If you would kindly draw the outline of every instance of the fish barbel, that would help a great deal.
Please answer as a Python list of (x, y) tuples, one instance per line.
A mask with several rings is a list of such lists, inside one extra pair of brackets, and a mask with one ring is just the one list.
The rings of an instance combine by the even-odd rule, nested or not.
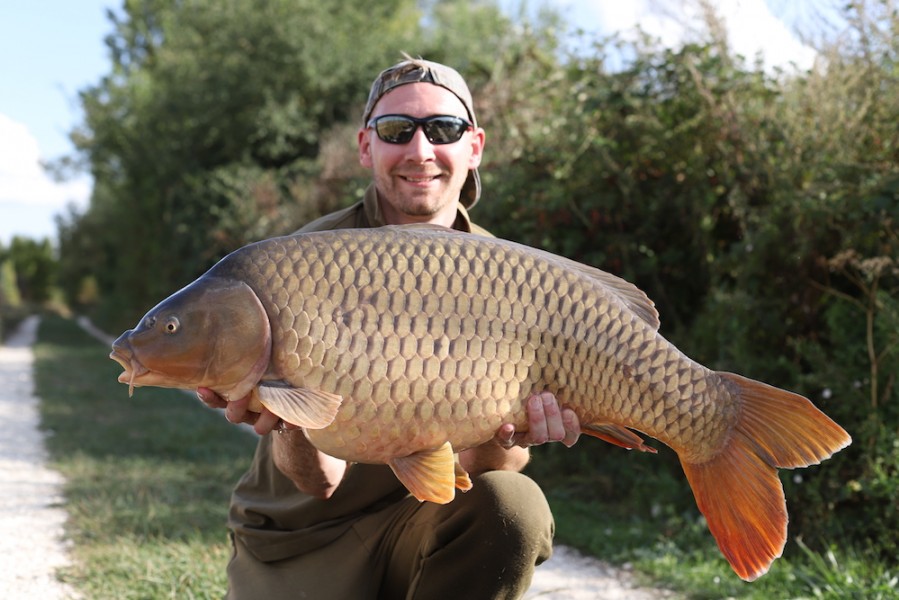
[(658, 314), (649, 298), (635, 286), (600, 270), (520, 244), (429, 226), (393, 226), (376, 229), (318, 232), (271, 239), (236, 250), (187, 287), (161, 302), (114, 342), (111, 357), (125, 368), (118, 380), (130, 385), (212, 389), (229, 401), (252, 394), (257, 411), (263, 405), (284, 420), (302, 427), (311, 443), (325, 453), (348, 461), (389, 464), (400, 481), (419, 499), (446, 504), (454, 498), (455, 488), (470, 489), (470, 479), (454, 458), (454, 453), (489, 441), (504, 422), (527, 428), (525, 400), (531, 391), (551, 390), (561, 405), (577, 412), (584, 433), (627, 448), (652, 451), (635, 430), (660, 440), (677, 452), (699, 507), (722, 552), (740, 577), (750, 581), (764, 573), (786, 544), (787, 510), (777, 469), (815, 465), (850, 443), (850, 435), (801, 396), (732, 374), (712, 371), (690, 359), (658, 333)]

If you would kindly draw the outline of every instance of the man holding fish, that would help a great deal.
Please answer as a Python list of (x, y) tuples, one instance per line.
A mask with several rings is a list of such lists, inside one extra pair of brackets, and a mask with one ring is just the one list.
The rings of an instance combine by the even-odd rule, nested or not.
[[(418, 501), (385, 465), (351, 464), (315, 449), (301, 429), (286, 423), (268, 410), (249, 411), (250, 397), (227, 402), (207, 388), (199, 388), (198, 397), (211, 407), (223, 408), (231, 423), (250, 422), (261, 436), (253, 464), (234, 490), (230, 515), (235, 551), (228, 568), (229, 598), (304, 598), (327, 599), (398, 598), (518, 598), (527, 590), (536, 565), (546, 560), (552, 551), (553, 520), (543, 494), (534, 482), (520, 473), (529, 460), (528, 446), (557, 441), (572, 446), (581, 432), (578, 418), (572, 410), (562, 410), (551, 392), (534, 393), (527, 400), (528, 429), (518, 433), (512, 424), (503, 425), (490, 442), (459, 452), (459, 464), (475, 479), (472, 489), (446, 505)], [(359, 160), (374, 176), (362, 202), (308, 224), (301, 232), (427, 223), (484, 235), (490, 234), (470, 221), (467, 211), (480, 199), (479, 165), (485, 141), (485, 131), (477, 126), (470, 91), (460, 74), (445, 65), (409, 58), (383, 71), (373, 83), (358, 136)]]
[(234, 251), (193, 282), (159, 303), (113, 343), (110, 357), (124, 368), (117, 378), (132, 389), (146, 385), (195, 389), (208, 404), (226, 408), (232, 422), (252, 422), (262, 435), (252, 467), (234, 490), (231, 515), (236, 551), (229, 568), (232, 598), (276, 596), (328, 598), (504, 598), (522, 595), (534, 569), (551, 551), (552, 519), (541, 491), (519, 472), (527, 461), (526, 446), (553, 440), (574, 444), (579, 431), (622, 447), (655, 453), (636, 432), (652, 436), (676, 452), (706, 524), (735, 573), (748, 582), (762, 576), (782, 553), (787, 540), (788, 511), (778, 469), (816, 465), (851, 443), (850, 435), (803, 396), (731, 373), (714, 371), (685, 355), (659, 333), (659, 315), (646, 293), (614, 275), (538, 249), (487, 236), (469, 222), (466, 211), (477, 199), (484, 132), (477, 128), (467, 87), (454, 70), (411, 59), (384, 72), (375, 81), (358, 138), (361, 163), (373, 170), (375, 181), (360, 204), (316, 221), (296, 235), (265, 240)]

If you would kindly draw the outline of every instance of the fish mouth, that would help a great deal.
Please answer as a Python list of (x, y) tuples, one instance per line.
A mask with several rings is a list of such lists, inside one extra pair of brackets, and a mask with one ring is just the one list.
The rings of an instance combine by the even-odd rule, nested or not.
[(136, 383), (140, 377), (149, 373), (149, 369), (143, 366), (130, 350), (119, 346), (114, 345), (109, 357), (119, 363), (124, 370), (118, 377), (117, 381), (121, 383), (127, 383), (129, 386), (129, 397), (133, 396), (134, 387), (139, 387), (139, 383)]

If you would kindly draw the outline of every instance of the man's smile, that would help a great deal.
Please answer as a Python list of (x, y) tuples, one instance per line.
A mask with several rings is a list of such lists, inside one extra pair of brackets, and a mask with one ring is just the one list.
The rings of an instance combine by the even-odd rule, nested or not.
[(438, 174), (436, 175), (400, 175), (399, 177), (404, 180), (411, 183), (427, 183), (436, 180), (441, 176)]

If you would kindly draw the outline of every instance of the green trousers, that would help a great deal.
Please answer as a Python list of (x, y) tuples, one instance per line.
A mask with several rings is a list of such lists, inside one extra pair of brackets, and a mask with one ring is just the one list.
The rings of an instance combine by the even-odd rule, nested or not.
[(543, 493), (534, 482), (522, 474), (505, 471), (492, 471), (475, 478), (473, 489), (446, 505), (420, 502), (410, 496), (380, 511), (360, 516), (349, 530), (329, 545), (298, 556), (267, 563), (258, 561), (236, 538), (233, 558), (228, 566), (229, 600), (280, 600), (285, 599), (342, 600), (374, 600), (507, 599), (520, 598), (528, 589), (535, 567), (551, 556), (554, 523)]

